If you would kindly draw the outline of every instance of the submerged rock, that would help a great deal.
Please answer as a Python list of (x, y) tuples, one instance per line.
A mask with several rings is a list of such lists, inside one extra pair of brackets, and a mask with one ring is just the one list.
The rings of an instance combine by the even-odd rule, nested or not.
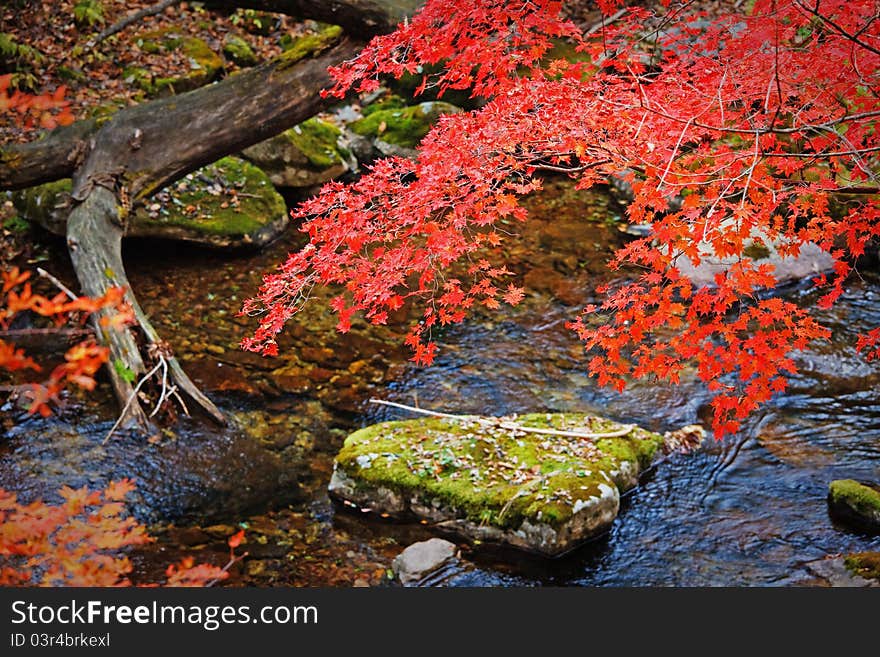
[[(289, 222), (285, 201), (260, 169), (240, 159), (228, 157), (200, 169), (152, 196), (143, 206), (137, 207), (130, 218), (126, 236), (173, 239), (216, 248), (260, 247), (271, 241), (282, 232)], [(67, 215), (70, 209), (71, 180), (65, 179), (17, 192), (13, 196), (13, 202), (22, 217), (58, 235), (64, 235)]]
[[(454, 420), (428, 419), (379, 423), (351, 434), (337, 456), (329, 489), (331, 496), (350, 505), (401, 519), (423, 519), (472, 540), (499, 543), (554, 557), (607, 530), (618, 513), (621, 492), (636, 486), (639, 473), (649, 465), (664, 441), (662, 436), (637, 427), (628, 428), (604, 418), (573, 414), (528, 414), (513, 421), (490, 418)], [(595, 440), (567, 435), (562, 432), (612, 434)], [(529, 428), (560, 432), (555, 435), (528, 432)]]
[(832, 481), (829, 487), (828, 501), (830, 513), (836, 518), (857, 528), (874, 533), (880, 533), (880, 488), (848, 479)]
[(418, 582), (457, 559), (458, 550), (456, 545), (448, 541), (437, 538), (431, 538), (408, 546), (402, 553), (395, 557), (392, 563), (392, 570), (402, 584), (406, 585)]
[(854, 576), (869, 580), (876, 586), (880, 585), (880, 552), (860, 552), (847, 555), (844, 560), (845, 566)]
[(818, 584), (833, 588), (874, 587), (880, 585), (878, 581), (870, 579), (870, 575), (864, 572), (859, 572), (852, 557), (859, 555), (851, 555), (844, 558), (840, 557), (826, 558), (808, 562), (803, 566), (810, 576), (807, 580), (794, 578), (785, 584), (793, 585)]

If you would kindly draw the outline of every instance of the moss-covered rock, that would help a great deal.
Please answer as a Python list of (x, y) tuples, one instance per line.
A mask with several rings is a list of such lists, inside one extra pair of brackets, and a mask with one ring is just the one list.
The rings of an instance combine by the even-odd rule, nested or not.
[(880, 581), (880, 552), (861, 552), (850, 554), (845, 557), (844, 562), (848, 570), (853, 574), (866, 579), (870, 579)]
[(363, 116), (366, 117), (378, 111), (386, 110), (401, 109), (407, 107), (407, 103), (405, 99), (395, 94), (388, 93), (373, 102), (366, 104), (361, 110)]
[(241, 67), (250, 67), (258, 64), (258, 58), (249, 44), (244, 39), (228, 33), (223, 42), (223, 53), (226, 58)]
[(282, 44), (283, 52), (277, 59), (280, 69), (293, 66), (302, 59), (314, 56), (325, 50), (341, 38), (342, 32), (341, 27), (334, 25), (320, 25), (320, 29), (316, 32), (300, 36)]
[(279, 187), (309, 187), (326, 182), (356, 168), (357, 164), (350, 152), (341, 142), (341, 130), (332, 124), (317, 118), (312, 118), (270, 139), (250, 147), (242, 152), (242, 156), (262, 169), (269, 177), (272, 183)]
[(67, 217), (70, 212), (72, 183), (71, 179), (63, 179), (12, 193), (13, 204), (21, 217), (30, 222), (39, 225), (57, 235), (64, 235)]
[(472, 539), (502, 543), (553, 557), (608, 529), (618, 512), (620, 493), (636, 485), (639, 472), (648, 466), (665, 439), (658, 434), (636, 427), (622, 435), (591, 440), (579, 437), (533, 433), (515, 427), (589, 433), (620, 433), (623, 426), (607, 419), (579, 414), (530, 414), (516, 418), (514, 424), (494, 418), (465, 420), (425, 419), (375, 424), (349, 435), (337, 457), (329, 493), (345, 503), (395, 517), (424, 519)]
[(223, 72), (223, 58), (212, 50), (204, 40), (185, 34), (173, 27), (143, 33), (137, 37), (136, 43), (143, 51), (152, 54), (161, 54), (178, 51), (188, 59), (189, 71), (180, 76), (170, 77), (155, 77), (149, 72), (142, 69), (130, 68), (123, 71), (123, 77), (131, 84), (141, 89), (150, 97), (186, 92), (212, 82)]
[(828, 501), (829, 510), (834, 517), (857, 528), (875, 533), (880, 533), (880, 488), (874, 485), (865, 484), (849, 479), (832, 481), (829, 487)]
[[(174, 239), (217, 248), (233, 248), (264, 245), (279, 235), (289, 222), (286, 205), (265, 174), (256, 167), (240, 159), (228, 157), (195, 172), (154, 195), (131, 215), (126, 236)], [(63, 236), (70, 207), (71, 180), (65, 179), (14, 193), (13, 201), (21, 217)]]
[(412, 106), (373, 110), (361, 119), (350, 124), (349, 128), (357, 135), (373, 139), (377, 149), (385, 155), (394, 155), (411, 156), (414, 149), (441, 115), (459, 113), (461, 109), (448, 103), (437, 101), (431, 101)]
[(128, 234), (134, 236), (159, 237), (177, 239), (219, 248), (230, 248), (246, 246), (261, 246), (276, 238), (288, 223), (288, 215), (285, 202), (272, 185), (266, 174), (252, 164), (234, 157), (226, 157), (193, 173), (152, 197), (144, 206), (136, 211)]

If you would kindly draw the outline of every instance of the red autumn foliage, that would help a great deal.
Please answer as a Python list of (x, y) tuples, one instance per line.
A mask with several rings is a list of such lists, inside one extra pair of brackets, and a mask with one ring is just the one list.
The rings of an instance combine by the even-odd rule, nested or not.
[[(38, 500), (29, 504), (19, 503), (15, 494), (0, 490), (0, 586), (128, 586), (132, 563), (119, 551), (152, 542), (144, 526), (125, 514), (124, 499), (135, 488), (131, 479), (112, 482), (102, 491), (64, 487), (58, 492), (64, 501), (59, 504), (48, 504)], [(32, 292), (29, 273), (14, 269), (0, 273), (3, 282), (0, 300), (0, 329), (6, 330), (15, 316), (22, 312), (31, 312), (51, 320), (57, 327), (69, 322), (77, 315), (84, 322), (88, 315), (108, 306), (117, 310), (116, 314), (102, 319), (103, 325), (129, 322), (132, 310), (124, 301), (124, 290), (116, 287), (99, 299), (84, 297), (70, 299), (64, 292), (50, 298)], [(57, 403), (60, 391), (69, 383), (91, 390), (97, 385), (94, 376), (107, 359), (108, 350), (88, 338), (66, 351), (64, 362), (55, 367), (46, 382), (28, 384), (31, 413), (38, 412), (45, 416), (51, 413), (50, 403)], [(168, 566), (164, 586), (204, 586), (228, 578), (228, 569), (206, 564), (196, 564), (192, 558), (184, 558), (181, 563)], [(27, 369), (39, 372), (41, 367), (21, 349), (0, 339), (0, 369), (11, 371)], [(230, 538), (230, 561), (235, 562), (234, 548), (240, 544), (244, 536), (243, 530)]]
[[(33, 292), (30, 281), (31, 272), (22, 272), (15, 267), (8, 271), (0, 272), (2, 280), (2, 294), (0, 298), (0, 330), (8, 330), (12, 321), (19, 313), (30, 312), (49, 319), (57, 328), (69, 322), (77, 315), (83, 323), (90, 314), (103, 308), (112, 307), (116, 311), (112, 317), (102, 318), (102, 326), (125, 324), (133, 319), (130, 307), (124, 300), (124, 289), (114, 288), (98, 299), (83, 297), (71, 299), (63, 292), (51, 298)], [(29, 412), (48, 416), (51, 412), (50, 404), (58, 402), (60, 392), (70, 383), (88, 390), (93, 390), (96, 384), (94, 375), (108, 359), (109, 349), (99, 345), (90, 337), (69, 348), (64, 356), (64, 361), (53, 368), (47, 379), (40, 383), (28, 383), (25, 392), (30, 401)], [(0, 338), (0, 368), (9, 371), (28, 369), (38, 373), (43, 369), (20, 348)]]
[[(124, 514), (124, 499), (135, 487), (130, 479), (110, 483), (103, 491), (91, 491), (84, 487), (76, 490), (64, 486), (59, 492), (64, 502), (54, 505), (38, 501), (27, 504), (19, 503), (15, 495), (0, 489), (0, 555), (4, 564), (0, 569), (0, 586), (130, 586), (131, 560), (118, 554), (120, 550), (153, 542), (144, 526)], [(184, 558), (181, 563), (168, 566), (164, 586), (204, 586), (229, 577), (226, 569), (204, 564), (195, 564), (193, 558)]]
[(13, 90), (10, 95), (10, 86), (13, 74), (0, 75), (0, 113), (16, 113), (18, 117), (18, 122), (24, 129), (29, 129), (35, 126), (51, 130), (57, 127), (72, 124), (75, 119), (69, 108), (70, 103), (64, 99), (66, 92), (65, 86), (61, 85), (52, 93), (34, 95), (17, 90)]
[[(705, 15), (696, 3), (661, 2), (655, 12), (636, 3), (607, 0), (598, 3), (607, 16), (624, 8), (626, 13), (588, 35), (562, 17), (560, 1), (431, 0), (393, 34), (374, 39), (357, 58), (332, 71), (337, 83), (329, 93), (376, 89), (382, 77), (425, 72), (421, 88), (470, 89), (485, 100), (479, 110), (443, 117), (422, 142), (415, 161), (390, 157), (352, 185), (332, 183), (296, 211), (311, 241), (266, 278), (258, 296), (245, 304), (244, 313), (265, 313), (256, 332), (242, 346), (267, 355), (277, 353), (276, 335), (304, 304), (313, 285), (341, 285), (344, 292), (331, 302), (344, 332), (356, 311), (378, 324), (406, 301), (424, 304), (424, 314), (407, 339), (416, 362), (429, 364), (434, 356), (431, 327), (462, 321), (475, 303), (497, 308), (499, 299), (516, 304), (523, 295), (514, 285), (503, 295), (500, 280), (510, 272), (483, 259), (468, 269), (468, 280), (445, 278), (449, 267), (510, 237), (496, 227), (504, 218), (527, 219), (520, 197), (540, 188), (543, 170), (568, 172), (585, 189), (621, 174), (635, 190), (628, 221), (652, 226), (651, 234), (622, 248), (609, 265), (642, 272), (605, 292), (605, 300), (570, 323), (590, 354), (587, 367), (600, 383), (622, 389), (629, 380), (648, 376), (675, 383), (691, 365), (713, 392), (715, 435), (737, 431), (741, 419), (784, 387), (794, 368), (791, 353), (829, 334), (806, 309), (771, 293), (777, 283), (774, 270), (743, 253), (748, 243), (771, 245), (782, 255), (797, 255), (806, 244), (815, 243), (834, 256), (834, 271), (814, 281), (824, 292), (819, 306), (832, 305), (869, 242), (880, 234), (877, 119), (880, 115), (880, 28), (874, 0), (757, 0), (747, 12)], [(696, 287), (678, 268), (682, 257), (697, 265), (710, 256), (735, 260), (711, 285)], [(547, 60), (547, 53), (559, 37), (573, 44), (586, 61)], [(869, 358), (880, 356), (880, 328), (857, 340)], [(834, 208), (839, 194), (860, 194), (860, 203)]]

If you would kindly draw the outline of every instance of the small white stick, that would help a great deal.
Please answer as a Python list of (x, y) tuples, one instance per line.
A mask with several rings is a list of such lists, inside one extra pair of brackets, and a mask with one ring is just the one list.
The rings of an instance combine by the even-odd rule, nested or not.
[(158, 371), (164, 361), (163, 359), (151, 370), (142, 377), (133, 390), (125, 404), (118, 418), (107, 434), (102, 443), (102, 444), (106, 444), (114, 432), (121, 423), (133, 401), (135, 400), (140, 389), (146, 381)]
[(58, 279), (54, 276), (42, 268), (38, 267), (37, 269), (38, 275), (49, 280), (53, 283), (72, 300), (76, 300), (77, 296)]
[(488, 426), (496, 426), (506, 429), (538, 434), (580, 438), (591, 440), (604, 438), (619, 437), (629, 434), (635, 427), (635, 425), (622, 425), (621, 429), (609, 432), (598, 433), (574, 431), (567, 431), (524, 426), (514, 422), (501, 420), (492, 420), (472, 415), (458, 415), (424, 409), (393, 402), (371, 398), (368, 402), (402, 409), (430, 416), (441, 417), (459, 421), (471, 421)]

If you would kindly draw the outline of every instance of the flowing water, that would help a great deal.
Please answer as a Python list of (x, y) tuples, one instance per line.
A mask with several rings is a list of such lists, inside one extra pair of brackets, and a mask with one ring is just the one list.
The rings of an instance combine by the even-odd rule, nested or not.
[[(585, 375), (582, 350), (565, 325), (607, 277), (602, 262), (623, 238), (609, 219), (618, 211), (604, 196), (578, 194), (562, 182), (551, 182), (546, 193), (532, 202), (532, 218), (521, 237), (500, 254), (532, 291), (522, 306), (476, 317), (437, 336), (441, 347), (435, 366), (413, 367), (400, 345), (406, 317), (381, 328), (356, 325), (348, 337), (333, 333), (334, 318), (318, 305), (292, 325), (282, 344), (283, 358), (273, 362), (237, 350), (236, 343), (252, 323), (235, 315), (242, 298), (254, 290), (260, 275), (297, 245), (298, 236), (288, 236), (262, 253), (230, 256), (158, 245), (130, 245), (127, 255), (132, 283), (163, 336), (170, 341), (192, 375), (234, 419), (232, 428), (213, 430), (190, 420), (172, 437), (149, 442), (126, 436), (102, 444), (113, 414), (106, 405), (82, 404), (50, 420), (18, 421), (0, 447), (0, 485), (32, 495), (45, 494), (57, 483), (98, 485), (112, 476), (133, 475), (148, 483), (135, 508), (145, 520), (175, 520), (165, 531), (165, 548), (206, 544), (222, 557), (224, 533), (241, 523), (249, 528), (251, 560), (239, 574), (244, 584), (340, 585), (385, 583), (388, 563), (407, 543), (430, 536), (429, 528), (386, 523), (334, 508), (325, 492), (334, 453), (348, 431), (376, 421), (405, 417), (407, 413), (366, 403), (370, 396), (451, 412), (500, 415), (536, 411), (587, 411), (661, 431), (696, 422), (709, 423), (706, 387), (687, 377), (679, 387), (638, 382), (621, 394), (599, 387)], [(880, 548), (880, 539), (838, 527), (828, 516), (825, 492), (834, 478), (880, 481), (880, 363), (867, 363), (854, 351), (855, 335), (880, 324), (880, 276), (869, 272), (853, 280), (835, 308), (819, 315), (835, 337), (796, 356), (799, 370), (788, 390), (747, 420), (740, 434), (662, 462), (626, 498), (610, 533), (555, 561), (490, 550), (464, 548), (465, 562), (443, 573), (438, 582), (452, 586), (596, 585), (774, 585), (820, 583), (809, 566), (830, 555)], [(148, 554), (137, 561), (144, 573), (160, 568)], [(810, 293), (794, 287), (787, 294), (811, 305)]]

